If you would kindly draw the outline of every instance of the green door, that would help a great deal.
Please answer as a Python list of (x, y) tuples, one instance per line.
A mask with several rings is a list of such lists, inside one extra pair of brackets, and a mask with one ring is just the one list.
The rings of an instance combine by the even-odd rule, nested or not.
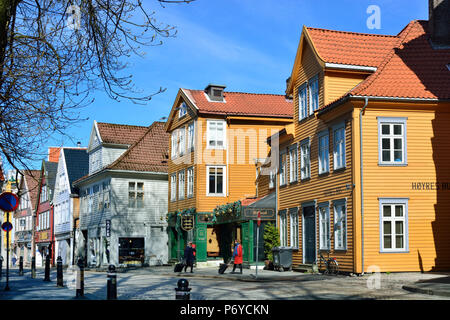
[(198, 262), (202, 262), (207, 261), (207, 225), (203, 223), (198, 223), (196, 224), (195, 235), (195, 239), (194, 241), (196, 245), (196, 259)]
[(242, 228), (242, 238), (243, 256), (243, 260), (245, 264), (249, 264), (249, 263), (253, 262), (253, 221), (249, 221), (241, 224)]

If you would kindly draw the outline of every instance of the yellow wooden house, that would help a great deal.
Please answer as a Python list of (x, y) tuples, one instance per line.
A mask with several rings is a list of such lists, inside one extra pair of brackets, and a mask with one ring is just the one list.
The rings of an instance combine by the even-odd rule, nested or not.
[(248, 245), (243, 248), (247, 259), (253, 250), (251, 238), (251, 222), (242, 218), (239, 213), (223, 221), (216, 221), (215, 210), (219, 205), (240, 206), (240, 200), (255, 196), (256, 164), (260, 158), (265, 158), (269, 150), (267, 138), (282, 129), (286, 123), (292, 122), (292, 100), (282, 95), (245, 93), (224, 91), (226, 86), (211, 84), (202, 90), (179, 89), (166, 124), (166, 130), (171, 135), (168, 166), (169, 180), (169, 256), (173, 259), (180, 259), (187, 241), (193, 241), (196, 246), (198, 262), (205, 262), (209, 259), (219, 258), (220, 252), (218, 237), (226, 235), (230, 237), (230, 244), (235, 237), (247, 241)]
[(277, 219), (282, 245), (293, 248), (293, 266), (321, 264), (320, 254), (337, 258), (341, 271), (350, 273), (406, 271), (450, 270), (450, 43), (438, 43), (433, 33), (440, 28), (432, 21), (411, 21), (398, 35), (377, 35), (304, 27), (286, 93), (293, 98), (294, 122), (269, 138), (273, 161), (278, 161), (279, 167), (276, 186), (277, 198)]

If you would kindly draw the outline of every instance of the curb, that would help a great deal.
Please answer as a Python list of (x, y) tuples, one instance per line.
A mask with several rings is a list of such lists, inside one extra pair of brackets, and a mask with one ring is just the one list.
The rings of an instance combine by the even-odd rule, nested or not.
[(264, 276), (258, 279), (252, 278), (251, 276), (247, 277), (243, 277), (223, 276), (212, 275), (198, 274), (194, 274), (174, 273), (172, 274), (163, 274), (166, 276), (173, 276), (191, 278), (205, 278), (216, 279), (227, 280), (247, 282), (263, 282), (286, 281), (290, 281), (294, 280), (303, 281), (316, 281), (325, 280), (325, 278), (319, 277), (310, 278), (310, 277), (301, 279), (302, 277), (296, 276), (274, 277), (268, 278)]
[(445, 291), (429, 289), (420, 288), (415, 286), (404, 285), (402, 288), (403, 289), (411, 292), (423, 294), (441, 296), (450, 297), (450, 293), (449, 291)]

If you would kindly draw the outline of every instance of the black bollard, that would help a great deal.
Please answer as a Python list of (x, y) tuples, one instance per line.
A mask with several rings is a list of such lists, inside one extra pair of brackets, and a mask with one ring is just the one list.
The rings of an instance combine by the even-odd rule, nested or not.
[(107, 281), (107, 300), (116, 300), (117, 298), (117, 277), (115, 269), (115, 266), (111, 264), (108, 268)]
[(50, 282), (51, 281), (50, 278), (50, 256), (48, 255), (46, 256), (45, 265), (45, 270), (44, 281)]
[(178, 288), (175, 288), (176, 294), (175, 300), (190, 300), (190, 294), (191, 288), (187, 287), (189, 286), (189, 282), (185, 279), (180, 279), (177, 283)]
[(24, 273), (23, 268), (23, 256), (20, 256), (19, 259), (19, 276), (23, 276)]
[(36, 258), (34, 257), (32, 257), (31, 262), (31, 278), (36, 278)]
[(76, 293), (76, 297), (84, 297), (84, 263), (83, 259), (80, 258), (77, 263), (78, 269), (77, 274)]
[(2, 278), (2, 274), (3, 260), (3, 256), (0, 256), (0, 281)]
[(63, 280), (63, 271), (62, 260), (61, 256), (58, 256), (57, 261), (57, 286), (60, 287), (64, 287)]

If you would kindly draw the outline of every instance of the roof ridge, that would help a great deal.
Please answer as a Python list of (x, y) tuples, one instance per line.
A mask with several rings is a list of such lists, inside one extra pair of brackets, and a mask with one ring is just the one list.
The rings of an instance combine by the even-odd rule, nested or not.
[(106, 122), (97, 122), (97, 124), (104, 124), (116, 126), (122, 126), (131, 127), (148, 128), (148, 126), (131, 125), (126, 124), (122, 124)]
[[(254, 93), (250, 92), (234, 91), (222, 91), (225, 93), (223, 94), (230, 93), (246, 94), (253, 95), (263, 95), (280, 96), (285, 96), (284, 94), (266, 93)], [(204, 92), (204, 90), (198, 89), (190, 89), (182, 88), (185, 90), (195, 91), (200, 92)]]
[(357, 35), (369, 36), (384, 37), (395, 38), (399, 36), (397, 35), (387, 35), (370, 33), (366, 33), (351, 31), (336, 30), (323, 28), (308, 27), (306, 26), (307, 29), (312, 30), (316, 30), (333, 32), (340, 33), (350, 34)]

